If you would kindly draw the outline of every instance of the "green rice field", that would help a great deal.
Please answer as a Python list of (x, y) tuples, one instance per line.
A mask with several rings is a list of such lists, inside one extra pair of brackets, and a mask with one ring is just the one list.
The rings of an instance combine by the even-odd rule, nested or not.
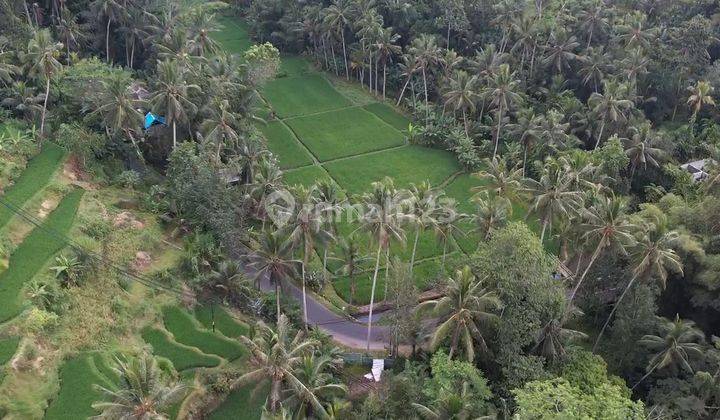
[(221, 362), (220, 357), (204, 354), (195, 348), (181, 344), (173, 340), (166, 331), (155, 328), (147, 327), (142, 330), (142, 336), (145, 342), (151, 346), (155, 355), (166, 358), (171, 361), (177, 371), (183, 371), (189, 369), (201, 367), (213, 367), (218, 366)]
[(236, 341), (227, 338), (204, 329), (193, 318), (190, 314), (176, 306), (167, 306), (163, 308), (163, 318), (166, 329), (172, 334), (178, 343), (197, 348), (207, 354), (216, 355), (228, 360), (234, 360), (245, 354), (245, 349)]

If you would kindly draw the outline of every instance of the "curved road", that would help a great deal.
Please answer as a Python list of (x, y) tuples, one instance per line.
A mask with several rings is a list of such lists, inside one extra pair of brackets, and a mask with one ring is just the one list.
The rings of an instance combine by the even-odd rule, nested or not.
[[(313, 293), (307, 293), (307, 304), (308, 324), (317, 328), (332, 336), (334, 340), (343, 345), (352, 348), (362, 350), (366, 350), (367, 324), (354, 321), (333, 312), (316, 299)], [(376, 325), (372, 326), (370, 350), (385, 350), (389, 345), (387, 341), (387, 331), (386, 327)], [(291, 282), (284, 282), (283, 291), (294, 298), (302, 308), (302, 289)], [(274, 292), (275, 289), (267, 277), (263, 277), (260, 282), (260, 288), (264, 291)], [(381, 318), (373, 316), (377, 321)]]

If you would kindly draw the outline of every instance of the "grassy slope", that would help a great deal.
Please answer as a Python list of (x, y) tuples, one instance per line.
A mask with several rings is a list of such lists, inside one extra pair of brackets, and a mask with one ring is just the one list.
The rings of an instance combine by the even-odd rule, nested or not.
[(403, 115), (398, 112), (390, 106), (384, 103), (372, 103), (362, 107), (366, 110), (374, 114), (381, 119), (401, 132), (406, 132), (411, 121)]
[(258, 392), (256, 397), (253, 401), (252, 396), (253, 386), (246, 386), (238, 389), (230, 393), (224, 402), (211, 413), (207, 418), (209, 420), (256, 420), (261, 418), (263, 405), (262, 396), (266, 392)]
[(352, 105), (349, 101), (335, 90), (323, 76), (315, 74), (311, 75), (276, 79), (266, 84), (262, 91), (263, 95), (267, 98), (276, 112), (281, 117), (287, 117), (327, 111)]
[[(227, 337), (233, 338), (247, 334), (249, 330), (248, 326), (232, 318), (226, 309), (216, 305), (214, 309), (214, 317), (216, 330), (220, 332)], [(200, 306), (195, 308), (195, 316), (202, 325), (209, 330), (212, 330), (213, 308), (208, 305), (206, 306)]]
[(19, 337), (13, 337), (7, 338), (0, 339), (0, 367), (12, 359), (17, 349), (20, 339)]
[(176, 342), (164, 331), (156, 328), (147, 327), (142, 330), (142, 336), (146, 343), (151, 345), (156, 356), (164, 357), (171, 361), (177, 371), (181, 371), (193, 368), (202, 367), (211, 367), (218, 366), (221, 362), (220, 357), (208, 355), (201, 353), (195, 348), (180, 344)]
[(331, 178), (323, 168), (318, 166), (309, 166), (285, 172), (283, 177), (286, 184), (290, 186), (297, 185), (302, 185), (308, 187), (317, 181), (322, 180), (331, 180)]
[(73, 224), (78, 207), (83, 194), (83, 190), (74, 190), (65, 196), (58, 206), (43, 223), (42, 227), (51, 230), (52, 234), (40, 228), (34, 229), (17, 248), (10, 257), (8, 269), (0, 274), (0, 321), (5, 321), (19, 313), (22, 301), (21, 291), (25, 283), (29, 280), (44, 266), (45, 262), (65, 246), (64, 240), (56, 235), (66, 235)]
[(312, 164), (313, 162), (312, 158), (298, 141), (290, 129), (282, 121), (273, 121), (266, 124), (260, 124), (259, 129), (267, 140), (268, 149), (278, 158), (279, 164), (281, 169), (286, 169), (295, 168)]
[(462, 170), (455, 157), (450, 152), (411, 145), (409, 146), (377, 153), (331, 162), (324, 165), (336, 181), (350, 194), (357, 194), (369, 189), (371, 182), (380, 180), (386, 176), (393, 177), (397, 188), (406, 188), (412, 183), (418, 183), (428, 179), (434, 186), (446, 181), (452, 174)]
[(404, 144), (404, 136), (394, 128), (386, 124), (375, 115), (360, 108), (347, 108), (330, 112), (289, 119), (285, 121), (297, 134), (299, 138), (318, 159), (322, 161), (352, 156), (402, 145)]
[(176, 306), (167, 306), (162, 309), (165, 327), (168, 331), (172, 333), (176, 341), (189, 346), (196, 347), (206, 354), (213, 354), (224, 358), (228, 360), (234, 360), (245, 354), (245, 350), (238, 342), (226, 338), (199, 327), (190, 314)]
[[(49, 142), (46, 142), (41, 152), (28, 162), (28, 166), (14, 184), (6, 190), (2, 198), (14, 205), (20, 207), (46, 185), (63, 160), (65, 155), (65, 150)], [(6, 225), (13, 215), (11, 211), (4, 206), (0, 206), (0, 228)]]
[(66, 361), (60, 371), (61, 388), (57, 398), (50, 403), (45, 415), (45, 420), (70, 420), (87, 418), (97, 413), (92, 407), (93, 403), (102, 399), (102, 393), (96, 389), (96, 385), (110, 387), (114, 385), (101, 375), (95, 366), (92, 353), (84, 353)]

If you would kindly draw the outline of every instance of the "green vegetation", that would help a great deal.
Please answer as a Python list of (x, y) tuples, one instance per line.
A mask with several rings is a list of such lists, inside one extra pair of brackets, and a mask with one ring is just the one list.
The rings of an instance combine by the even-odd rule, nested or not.
[(176, 370), (181, 371), (194, 368), (203, 367), (212, 367), (217, 366), (221, 363), (221, 359), (217, 356), (204, 354), (192, 347), (177, 343), (171, 338), (167, 332), (156, 328), (147, 327), (142, 330), (142, 337), (152, 348), (155, 355), (170, 360), (173, 364)]
[(49, 405), (44, 418), (48, 420), (68, 420), (90, 417), (98, 413), (91, 407), (93, 403), (100, 400), (102, 394), (95, 386), (113, 387), (114, 385), (101, 375), (95, 366), (93, 353), (83, 353), (64, 362), (60, 372), (60, 391), (58, 395)]
[[(453, 174), (461, 170), (461, 168), (452, 154), (439, 150), (412, 145), (404, 147), (327, 163), (324, 166), (341, 187), (351, 194), (356, 194), (367, 190), (371, 182), (378, 181), (386, 177), (393, 178), (397, 187), (402, 188), (408, 187), (412, 183), (418, 183), (428, 179), (433, 185), (440, 185)], [(418, 165), (422, 165), (422, 170), (418, 170)]]
[(72, 227), (79, 204), (83, 194), (83, 190), (75, 189), (66, 195), (55, 209), (40, 226), (32, 231), (11, 255), (8, 269), (0, 274), (0, 321), (6, 321), (20, 312), (22, 303), (21, 291), (26, 282), (33, 278), (44, 266), (46, 262), (66, 245), (62, 235), (66, 235)]
[(213, 308), (212, 305), (196, 306), (194, 313), (195, 316), (202, 325), (208, 330), (212, 330), (213, 322), (213, 313), (214, 315), (215, 328), (225, 336), (231, 338), (236, 338), (242, 335), (247, 335), (249, 328), (247, 325), (233, 318), (227, 310), (217, 305)]
[(411, 122), (412, 121), (387, 104), (377, 102), (379, 103), (372, 103), (365, 106), (362, 108), (372, 113), (385, 122), (401, 132), (406, 132)]
[(273, 121), (264, 125), (260, 124), (260, 129), (267, 140), (268, 149), (278, 158), (280, 169), (286, 169), (295, 168), (312, 164), (313, 162), (312, 158), (307, 152), (284, 122), (278, 121)]
[(228, 419), (249, 420), (255, 420), (261, 417), (263, 402), (260, 396), (265, 394), (266, 390), (262, 390), (256, 394), (257, 396), (253, 400), (253, 395), (254, 385), (249, 385), (236, 389), (230, 393), (222, 404), (218, 407), (208, 416), (208, 420), (224, 420)]
[(348, 108), (340, 110), (293, 118), (285, 120), (299, 138), (321, 162), (325, 161), (384, 149), (404, 144), (404, 138), (401, 133), (384, 123), (372, 114), (360, 108)]
[(231, 361), (236, 359), (245, 354), (245, 350), (236, 341), (228, 339), (224, 337), (201, 328), (199, 323), (196, 322), (190, 314), (176, 306), (167, 306), (162, 309), (164, 324), (166, 328), (174, 337), (177, 342), (192, 347), (196, 347), (206, 354), (211, 354), (216, 355)]
[(11, 360), (17, 350), (20, 341), (20, 337), (12, 337), (0, 339), (0, 371), (7, 362)]
[(319, 180), (331, 180), (330, 176), (321, 166), (310, 166), (288, 171), (284, 173), (284, 180), (286, 184), (290, 186), (297, 185), (301, 185), (309, 187)]
[[(65, 156), (65, 150), (47, 141), (43, 147), (42, 151), (29, 161), (27, 167), (13, 185), (7, 189), (1, 197), (4, 200), (17, 207), (21, 207), (32, 197), (45, 186), (61, 164)], [(13, 212), (4, 206), (0, 206), (0, 228), (4, 227), (12, 217)]]
[(283, 78), (277, 79), (266, 84), (262, 91), (263, 96), (270, 102), (277, 115), (281, 117), (287, 117), (317, 113), (350, 106), (352, 104), (335, 90), (322, 75), (311, 75)]

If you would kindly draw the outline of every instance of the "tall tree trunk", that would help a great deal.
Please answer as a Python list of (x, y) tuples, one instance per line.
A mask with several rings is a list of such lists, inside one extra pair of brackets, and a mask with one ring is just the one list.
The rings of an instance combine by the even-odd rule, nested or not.
[(544, 218), (542, 224), (541, 236), (540, 240), (542, 245), (544, 242), (544, 238), (547, 226), (547, 222)]
[(450, 51), (449, 50), (450, 42), (450, 36), (451, 28), (450, 21), (448, 18), (448, 24), (446, 36), (446, 50)]
[(346, 44), (344, 34), (344, 28), (342, 28), (341, 33), (341, 35), (343, 50), (344, 61), (346, 74), (346, 78), (348, 81), (350, 77), (349, 75), (349, 71), (347, 55), (346, 50)]
[(467, 137), (469, 138), (468, 122), (465, 108), (462, 108), (462, 112), (464, 125), (464, 129), (466, 136)]
[(422, 71), (423, 79), (424, 91), (425, 103), (426, 109), (428, 106), (428, 93), (427, 82), (425, 66), (423, 66)]
[(50, 89), (50, 79), (49, 75), (46, 75), (46, 87), (45, 96), (43, 104), (43, 108), (41, 117), (41, 121), (40, 134), (42, 138), (44, 135), (44, 126), (46, 117), (46, 113), (49, 95)]
[(106, 28), (106, 60), (109, 64), (110, 62), (110, 58), (109, 41), (110, 31), (111, 19), (108, 15), (108, 18)]
[(390, 268), (389, 256), (390, 252), (390, 247), (388, 246), (386, 250), (386, 259), (385, 280), (385, 284), (383, 300), (386, 300), (388, 297), (389, 274)]
[(31, 27), (33, 27), (32, 19), (30, 15), (29, 9), (27, 4), (27, 0), (24, 0), (23, 3), (25, 11), (26, 17), (27, 17), (28, 25)]
[(597, 149), (602, 138), (602, 136), (604, 129), (606, 121), (606, 120), (604, 117), (601, 124), (601, 126), (598, 137), (596, 140), (595, 149)]
[(379, 92), (379, 82), (378, 84), (379, 76), (379, 53), (375, 61), (375, 94), (377, 95)]
[(329, 62), (327, 54), (327, 49), (325, 39), (325, 37), (322, 37), (323, 55), (324, 53), (325, 67), (327, 69), (329, 69)]
[[(281, 289), (279, 279), (275, 279), (274, 283), (275, 283), (276, 300), (277, 320), (279, 321), (281, 314), (280, 297)], [(272, 279), (273, 275), (272, 277), (271, 275), (271, 281)]]
[(354, 269), (350, 268), (348, 271), (350, 282), (350, 299), (349, 304), (352, 305), (354, 304), (354, 298), (356, 290), (356, 280), (354, 277)]
[(632, 391), (644, 380), (649, 376), (655, 371), (659, 364), (660, 363), (655, 363), (655, 365), (632, 387), (631, 390)]
[(130, 58), (129, 66), (132, 70), (133, 67), (135, 51), (135, 47), (136, 41), (133, 37), (132, 44)]
[(416, 255), (416, 251), (419, 238), (420, 231), (420, 227), (418, 226), (416, 230), (414, 241), (413, 248), (410, 265), (410, 273), (414, 272), (413, 271), (414, 264)]
[(526, 174), (526, 165), (528, 149), (528, 145), (527, 142), (524, 146), (523, 156), (522, 175), (524, 178)]
[(306, 283), (306, 267), (308, 263), (308, 251), (307, 246), (304, 251), (302, 267), (302, 287), (303, 309), (303, 318), (304, 328), (307, 333), (308, 330), (308, 325), (307, 306)]
[(339, 71), (337, 63), (337, 60), (334, 51), (334, 43), (330, 41), (331, 53), (333, 61), (334, 68), (335, 74), (337, 77), (339, 75)]
[(177, 141), (176, 126), (176, 122), (174, 118), (173, 120), (173, 151), (176, 149), (177, 145)]
[(635, 274), (630, 281), (619, 298), (616, 302), (612, 310), (597, 337), (593, 347), (593, 353), (596, 350), (601, 338), (609, 324), (609, 323), (620, 304), (623, 299), (634, 283), (637, 278), (637, 274)]
[(370, 52), (369, 55), (369, 64), (368, 68), (369, 78), (369, 82), (368, 86), (370, 93), (372, 93), (373, 87), (373, 75), (372, 68), (373, 70), (372, 57), (372, 52)]
[(568, 301), (567, 307), (569, 308), (573, 300), (583, 281), (590, 269), (593, 265), (600, 254), (601, 250), (602, 239), (600, 243), (596, 248), (586, 268), (578, 281), (572, 291)]
[(595, 26), (591, 26), (588, 38), (588, 40), (586, 48), (590, 48), (591, 43), (593, 35), (594, 27)]
[(448, 360), (452, 360), (452, 358), (456, 350), (457, 350), (460, 332), (460, 328), (459, 324), (456, 324), (455, 329), (454, 329), (451, 341), (450, 350), (448, 356)]
[(387, 71), (386, 73), (387, 67), (387, 62), (384, 62), (383, 67), (383, 81), (382, 96), (384, 101), (386, 98), (386, 77)]
[(378, 248), (376, 258), (376, 262), (374, 271), (371, 291), (371, 295), (369, 311), (368, 318), (368, 324), (366, 345), (366, 349), (369, 353), (370, 349), (370, 344), (372, 324), (372, 320), (374, 305), (375, 294), (376, 284), (379, 267), (380, 258), (382, 247), (381, 242), (378, 242)]
[(401, 90), (400, 95), (396, 104), (396, 106), (399, 106), (402, 100), (404, 94), (408, 86), (412, 76), (412, 73), (410, 73), (402, 89)]
[(499, 140), (502, 124), (502, 118), (503, 108), (502, 103), (501, 101), (498, 111), (498, 126), (496, 131), (495, 146), (494, 145), (493, 159), (496, 157), (499, 144)]

